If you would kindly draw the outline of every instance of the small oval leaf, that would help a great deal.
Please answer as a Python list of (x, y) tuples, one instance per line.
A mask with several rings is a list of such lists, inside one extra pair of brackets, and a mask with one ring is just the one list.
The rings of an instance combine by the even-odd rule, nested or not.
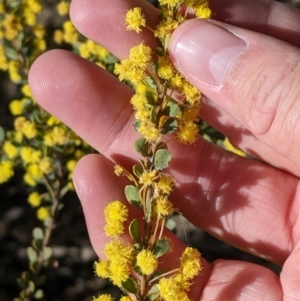
[(139, 220), (135, 219), (130, 223), (129, 230), (129, 232), (132, 238), (137, 242), (141, 242), (141, 237), (138, 221)]
[(5, 132), (4, 128), (0, 126), (0, 143), (4, 142), (5, 138)]
[(154, 165), (156, 170), (162, 170), (168, 167), (171, 160), (171, 155), (169, 151), (165, 149), (158, 149), (160, 150), (156, 151), (154, 161)]
[(37, 227), (33, 229), (33, 237), (36, 239), (43, 239), (44, 237), (44, 233), (42, 229), (42, 228)]
[(169, 241), (165, 239), (160, 239), (156, 241), (153, 247), (153, 253), (158, 257), (160, 257), (167, 253), (169, 251), (170, 247)]
[(151, 152), (148, 150), (150, 150), (148, 141), (147, 140), (143, 138), (140, 138), (135, 141), (134, 146), (135, 150), (140, 154), (145, 157), (147, 157), (151, 156)]
[(44, 247), (43, 252), (43, 259), (46, 260), (50, 259), (52, 255), (52, 249), (49, 247)]
[(122, 282), (122, 286), (127, 292), (135, 294), (137, 293), (137, 289), (136, 285), (137, 285), (135, 281), (131, 278), (128, 278), (126, 281)]
[(136, 186), (132, 185), (127, 185), (125, 188), (125, 194), (126, 198), (130, 204), (131, 204), (140, 208), (142, 206), (141, 202), (139, 198), (139, 190)]
[(27, 254), (30, 262), (36, 262), (38, 257), (37, 254), (37, 253), (32, 247), (28, 247), (27, 250)]

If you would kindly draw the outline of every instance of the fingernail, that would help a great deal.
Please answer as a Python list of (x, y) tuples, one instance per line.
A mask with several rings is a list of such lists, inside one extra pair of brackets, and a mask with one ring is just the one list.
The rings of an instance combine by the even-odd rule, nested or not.
[(188, 78), (191, 77), (206, 83), (214, 85), (221, 85), (225, 82), (226, 76), (231, 65), (247, 48), (247, 44), (241, 39), (225, 29), (210, 22), (194, 19), (183, 24), (175, 31), (171, 39), (169, 49), (170, 54), (178, 71)]

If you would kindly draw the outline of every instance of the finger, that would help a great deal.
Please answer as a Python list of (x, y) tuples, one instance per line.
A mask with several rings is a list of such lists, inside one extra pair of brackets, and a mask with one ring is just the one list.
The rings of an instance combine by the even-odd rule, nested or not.
[[(155, 43), (153, 38), (146, 28), (140, 35), (134, 32), (130, 32), (125, 29), (124, 19), (124, 15), (128, 9), (137, 6), (142, 6), (147, 18), (150, 27), (154, 27), (157, 20), (157, 11), (145, 1), (126, 1), (116, 0), (117, 3), (113, 2), (89, 0), (82, 1), (72, 0), (71, 15), (72, 19), (76, 26), (84, 35), (105, 46), (116, 55), (121, 58), (127, 57), (130, 47), (136, 45), (142, 41), (154, 47)], [(216, 107), (210, 108), (211, 104), (206, 103), (202, 111), (202, 118), (229, 138), (238, 147), (256, 157), (269, 163), (274, 166), (291, 172), (296, 175), (300, 176), (300, 167), (279, 154), (271, 148), (253, 137), (251, 133), (244, 125), (237, 120), (233, 119), (221, 109)], [(289, 14), (289, 9), (283, 9), (284, 13), (283, 15), (284, 21), (278, 22), (272, 16), (276, 16), (281, 7), (274, 4), (270, 5), (271, 1), (240, 1), (232, 0), (221, 4), (216, 0), (211, 3), (216, 17), (227, 20), (229, 18), (232, 23), (240, 23), (243, 17), (245, 19), (242, 25), (261, 29), (268, 28), (275, 28), (273, 34), (280, 32), (278, 24), (293, 25), (287, 21), (298, 20), (291, 11), (291, 18), (285, 17)], [(259, 12), (261, 16), (259, 26), (253, 17), (249, 18), (252, 15), (246, 13), (246, 7), (251, 12), (255, 12), (258, 8), (259, 4), (261, 4)], [(297, 40), (294, 33), (287, 35), (292, 39)], [(237, 19), (228, 17), (231, 15), (235, 16), (235, 13), (239, 13)], [(209, 112), (217, 111), (215, 114)], [(99, 23), (99, 27), (94, 25)]]
[(277, 1), (269, 0), (229, 0), (225, 2), (221, 0), (210, 0), (209, 4), (213, 12), (213, 18), (217, 20), (254, 31), (266, 34), (299, 47), (300, 45), (299, 33), (300, 29), (300, 10)]
[(240, 123), (264, 144), (299, 166), (300, 149), (299, 144), (300, 129), (298, 125), (298, 117), (300, 110), (300, 105), (297, 100), (300, 94), (299, 88), (296, 84), (300, 78), (299, 60), (300, 50), (279, 40), (243, 29), (226, 25), (220, 25), (200, 20), (190, 20), (176, 30), (170, 41), (170, 54), (177, 69), (188, 78), (190, 82), (196, 86), (220, 108)]
[[(277, 276), (269, 270), (260, 266), (244, 262), (219, 260), (210, 265), (202, 258), (203, 269), (200, 275), (194, 279), (190, 297), (193, 300), (212, 300), (216, 301), (233, 300), (254, 300), (277, 301), (281, 300), (282, 293)], [(108, 240), (103, 231), (104, 222), (102, 217), (104, 208), (109, 201), (118, 199), (124, 201), (124, 195), (123, 190), (126, 183), (123, 178), (117, 178), (112, 174), (113, 164), (102, 156), (96, 155), (89, 155), (80, 160), (74, 172), (74, 181), (76, 189), (81, 201), (91, 241), (94, 248), (98, 255), (103, 258), (102, 251)], [(174, 252), (170, 253), (168, 259), (163, 260), (169, 262), (169, 269), (178, 267), (178, 259), (185, 245), (174, 236), (172, 238)]]
[[(198, 226), (226, 241), (239, 247), (265, 256), (277, 262), (283, 262), (292, 250), (300, 235), (297, 225), (297, 215), (299, 211), (298, 192), (298, 180), (292, 176), (261, 163), (234, 156), (201, 139), (196, 145), (184, 146), (172, 141), (169, 145), (173, 158), (171, 168), (177, 187), (175, 193), (176, 205), (185, 216)], [(29, 83), (34, 96), (45, 109), (56, 116), (69, 126), (85, 140), (106, 156), (122, 164), (128, 164), (129, 160), (139, 158), (133, 151), (133, 143), (137, 137), (132, 126), (133, 120), (129, 100), (131, 93), (128, 87), (119, 82), (107, 72), (72, 54), (64, 51), (52, 51), (39, 58), (33, 65), (29, 75)]]
[(299, 244), (298, 244), (293, 251), (285, 263), (282, 270), (280, 277), (282, 285), (284, 298), (282, 299), (285, 301), (290, 301), (299, 300), (300, 292), (299, 280), (300, 276), (299, 263), (300, 265), (300, 248)]

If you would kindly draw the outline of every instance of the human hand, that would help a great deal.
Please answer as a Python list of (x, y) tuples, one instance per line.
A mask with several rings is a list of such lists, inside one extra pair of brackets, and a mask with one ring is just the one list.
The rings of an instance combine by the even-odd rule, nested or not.
[[(211, 6), (216, 18), (227, 24), (195, 20), (189, 21), (175, 31), (170, 44), (170, 52), (175, 64), (184, 75), (207, 96), (203, 99), (202, 118), (229, 137), (234, 144), (268, 163), (242, 158), (226, 152), (200, 138), (194, 146), (183, 146), (171, 141), (169, 146), (173, 157), (171, 172), (177, 184), (174, 201), (182, 214), (193, 223), (223, 240), (242, 249), (283, 265), (280, 278), (264, 267), (245, 262), (219, 260), (209, 265), (203, 258), (203, 271), (195, 280), (191, 293), (192, 300), (300, 300), (299, 201), (300, 149), (299, 144), (300, 128), (298, 124), (300, 109), (297, 99), (300, 95), (300, 89), (297, 84), (300, 77), (299, 63), (300, 53), (299, 46), (300, 12), (276, 2), (257, 0), (211, 0)], [(42, 106), (69, 126), (103, 155), (88, 155), (79, 162), (74, 173), (75, 186), (81, 200), (92, 244), (99, 257), (107, 238), (103, 233), (102, 212), (107, 202), (116, 199), (124, 200), (123, 188), (127, 181), (113, 175), (113, 160), (127, 167), (138, 158), (131, 147), (137, 136), (132, 127), (133, 122), (132, 109), (129, 103), (132, 91), (106, 71), (68, 52), (56, 50), (42, 55), (31, 68), (29, 79), (33, 95)], [(145, 1), (137, 0), (72, 0), (71, 17), (77, 28), (89, 38), (103, 45), (120, 58), (127, 57), (130, 48), (144, 40), (146, 44), (155, 46), (155, 42), (147, 30), (139, 35), (126, 31), (123, 18), (125, 11), (135, 6), (141, 6), (152, 28), (157, 19), (156, 10)], [(174, 237), (174, 249), (180, 252), (185, 246)], [(227, 60), (230, 56), (234, 59), (230, 65)]]

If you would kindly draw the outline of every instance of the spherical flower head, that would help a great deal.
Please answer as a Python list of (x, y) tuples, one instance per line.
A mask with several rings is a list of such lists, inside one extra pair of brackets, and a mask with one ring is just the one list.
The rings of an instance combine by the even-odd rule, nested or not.
[(144, 171), (141, 175), (139, 179), (140, 184), (143, 184), (147, 186), (150, 186), (154, 184), (154, 180), (155, 180), (157, 174), (156, 170), (151, 170), (153, 171)]
[(108, 204), (105, 208), (104, 213), (106, 222), (110, 224), (113, 223), (120, 221), (118, 222), (123, 222), (127, 220), (129, 211), (126, 205), (124, 204), (120, 201), (116, 200)]
[(3, 150), (5, 154), (6, 154), (9, 159), (13, 159), (18, 156), (18, 151), (17, 147), (13, 145), (10, 141), (5, 141), (4, 145), (3, 146)]
[(185, 81), (185, 82), (183, 86), (182, 92), (184, 96), (185, 96), (187, 101), (190, 105), (194, 105), (195, 103), (200, 101), (201, 95), (200, 91), (195, 87), (193, 86), (189, 83)]
[(159, 4), (162, 5), (168, 5), (170, 7), (175, 7), (181, 4), (182, 2), (182, 0), (159, 0)]
[(201, 5), (197, 6), (196, 5), (195, 12), (197, 17), (199, 18), (206, 19), (210, 19), (212, 14), (212, 12), (208, 5), (209, 4), (205, 1), (206, 2)]
[(111, 295), (107, 294), (104, 294), (100, 295), (98, 297), (94, 297), (93, 300), (94, 301), (113, 301), (115, 300)]
[(175, 210), (173, 206), (173, 203), (169, 201), (166, 197), (162, 196), (161, 196), (156, 200), (156, 204), (155, 209), (157, 213), (158, 214), (163, 217), (166, 217), (171, 215)]
[(122, 283), (123, 282), (127, 280), (130, 274), (130, 270), (131, 271), (129, 266), (127, 260), (123, 260), (119, 259), (121, 260), (111, 262), (110, 267), (110, 271), (111, 273), (110, 278), (114, 284), (120, 287), (121, 287)]
[(57, 8), (59, 15), (64, 16), (68, 14), (69, 10), (69, 4), (70, 6), (69, 2), (65, 1), (62, 1), (57, 4)]
[(148, 141), (156, 141), (161, 137), (161, 133), (160, 132), (151, 121), (145, 121), (144, 123), (143, 121), (138, 129), (138, 130), (141, 135), (142, 136)]
[(142, 9), (139, 7), (135, 7), (135, 8), (128, 10), (125, 17), (126, 26), (127, 30), (132, 30), (137, 32), (137, 33), (141, 32), (141, 27), (145, 27), (146, 25), (146, 21), (145, 17), (142, 12)]
[(143, 250), (137, 255), (136, 259), (136, 263), (139, 268), (144, 275), (150, 275), (157, 269), (158, 263), (157, 257), (150, 251), (148, 250)]
[(15, 116), (20, 115), (24, 113), (24, 109), (21, 101), (16, 99), (14, 100), (13, 100), (9, 103), (9, 107), (11, 114)]
[(157, 184), (157, 188), (161, 193), (166, 194), (170, 194), (172, 192), (174, 185), (174, 184), (173, 180), (171, 176), (160, 175), (160, 176), (159, 180)]
[(195, 248), (187, 247), (184, 251), (180, 259), (181, 265), (180, 264), (181, 271), (183, 278), (187, 279), (191, 279), (197, 275), (198, 275), (202, 268), (200, 259), (201, 255), (199, 251)]
[(130, 101), (133, 106), (136, 110), (140, 108), (144, 108), (147, 103), (147, 99), (145, 95), (143, 94), (134, 94), (131, 99)]
[(120, 165), (115, 165), (114, 168), (114, 172), (116, 176), (122, 176), (124, 173), (124, 168)]
[(36, 213), (37, 217), (37, 219), (41, 221), (45, 221), (46, 219), (50, 217), (50, 212), (48, 208), (44, 207), (40, 207), (37, 211)]
[(119, 240), (113, 240), (111, 241), (105, 245), (104, 250), (104, 252), (107, 257), (110, 261), (117, 261), (120, 259), (125, 259), (129, 262), (132, 258), (134, 251), (132, 245), (127, 245), (123, 243)]
[(190, 301), (190, 300), (185, 291), (181, 286), (180, 283), (176, 282), (174, 277), (166, 278), (165, 279), (164, 277), (160, 279), (158, 284), (157, 285), (158, 290), (161, 297), (164, 301)]
[(6, 182), (14, 175), (13, 164), (11, 161), (3, 161), (5, 162), (0, 162), (0, 184)]
[(179, 142), (183, 144), (193, 144), (197, 141), (198, 137), (198, 133), (199, 131), (198, 127), (195, 123), (191, 122), (185, 122), (181, 124), (180, 123), (178, 131), (176, 132)]
[(93, 267), (94, 265), (94, 269), (96, 276), (104, 278), (108, 278), (110, 275), (110, 270), (109, 265), (110, 267), (110, 262), (107, 260), (103, 260), (99, 259), (99, 260), (94, 262)]
[(29, 204), (33, 207), (36, 207), (40, 206), (42, 201), (40, 196), (38, 192), (34, 192), (30, 193), (27, 200)]
[(120, 301), (132, 301), (132, 299), (128, 296), (122, 296), (120, 299)]
[(146, 69), (149, 62), (150, 62), (151, 58), (151, 48), (142, 43), (137, 46), (133, 47), (130, 49), (129, 60), (131, 61), (139, 67), (143, 69)]

